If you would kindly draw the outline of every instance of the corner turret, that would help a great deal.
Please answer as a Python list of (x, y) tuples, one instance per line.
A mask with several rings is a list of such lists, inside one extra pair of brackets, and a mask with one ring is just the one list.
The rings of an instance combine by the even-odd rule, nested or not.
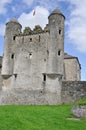
[(50, 51), (49, 52), (49, 60), (48, 69), (48, 73), (58, 74), (63, 75), (63, 66), (64, 50), (64, 21), (65, 17), (64, 16), (60, 11), (59, 9), (55, 9), (49, 16), (48, 18), (49, 20), (49, 26), (50, 40), (49, 47), (48, 47)]
[(15, 17), (7, 23), (6, 24), (6, 31), (5, 35), (7, 35), (8, 30), (10, 34), (11, 32), (11, 36), (14, 36), (15, 34), (15, 36), (19, 34), (20, 32), (21, 34), (21, 29), (22, 27), (20, 23), (19, 23)]
[(7, 78), (13, 74), (14, 59), (15, 53), (13, 47), (15, 43), (16, 38), (16, 34), (17, 35), (21, 33), (21, 29), (22, 27), (20, 23), (18, 22), (16, 18), (14, 18), (7, 23), (6, 24), (5, 36), (4, 51), (3, 62), (2, 73), (3, 77), (6, 77)]
[[(46, 85), (47, 95), (46, 93), (48, 100), (49, 98), (49, 104), (61, 104), (61, 97), (62, 81), (64, 71), (62, 70), (64, 70), (63, 66), (64, 52), (64, 15), (57, 9), (55, 9), (49, 16), (48, 18), (49, 22), (48, 26), (49, 30), (49, 39), (48, 48), (47, 52), (48, 50), (48, 54), (47, 71), (47, 81)], [(52, 93), (54, 94), (51, 94)]]

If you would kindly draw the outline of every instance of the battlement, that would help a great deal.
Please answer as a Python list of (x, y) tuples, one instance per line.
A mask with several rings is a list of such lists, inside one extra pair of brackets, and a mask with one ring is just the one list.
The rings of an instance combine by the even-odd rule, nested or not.
[(35, 25), (34, 29), (33, 30), (28, 26), (29, 27), (24, 27), (26, 28), (22, 31), (24, 32), (20, 32), (19, 34), (16, 34), (16, 36), (22, 36), (31, 35), (43, 33), (49, 32), (48, 23), (44, 28), (43, 30), (42, 27), (39, 25)]

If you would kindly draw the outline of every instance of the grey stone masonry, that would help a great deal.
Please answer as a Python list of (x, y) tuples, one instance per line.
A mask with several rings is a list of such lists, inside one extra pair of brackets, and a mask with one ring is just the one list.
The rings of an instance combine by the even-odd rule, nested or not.
[[(16, 18), (14, 18), (7, 23), (6, 26), (4, 44), (4, 50), (3, 61), (0, 70), (0, 81), (1, 85), (0, 98), (0, 104), (19, 104), (40, 105), (46, 105), (44, 104), (53, 105), (57, 105), (57, 104), (73, 102), (81, 97), (82, 97), (86, 96), (86, 85), (84, 88), (84, 83), (82, 82), (61, 82), (65, 79), (68, 80), (68, 76), (70, 80), (80, 80), (80, 67), (79, 62), (77, 62), (75, 58), (70, 62), (71, 64), (68, 69), (68, 67), (69, 63), (65, 63), (68, 59), (69, 56), (64, 57), (64, 26), (65, 16), (61, 13), (59, 9), (55, 9), (49, 16), (48, 19), (48, 23), (44, 29), (43, 29), (38, 25), (35, 26), (33, 30), (29, 27), (29, 26), (25, 28), (23, 32), (21, 31), (22, 27), (22, 25), (18, 22)], [(74, 65), (72, 69), (73, 73), (71, 73), (71, 66), (74, 62)], [(63, 60), (67, 58), (65, 62)]]
[(65, 81), (80, 81), (81, 79), (81, 66), (77, 57), (72, 56), (66, 53), (64, 53), (64, 77)]
[(71, 103), (76, 101), (80, 99), (81, 98), (86, 97), (86, 81), (63, 81), (62, 84), (62, 94), (61, 92), (62, 99), (62, 103), (66, 103), (64, 104), (68, 103)]
[(2, 67), (2, 56), (0, 56), (0, 90), (2, 86), (2, 77), (1, 73)]
[[(33, 31), (28, 27), (27, 26), (22, 34), (21, 30), (22, 26), (21, 25), (15, 18), (10, 21), (6, 24), (5, 36), (4, 45), (4, 54), (2, 66), (2, 72), (3, 80), (1, 104), (51, 104), (49, 105), (61, 104), (61, 91), (62, 83), (63, 71), (64, 47), (64, 20), (65, 18), (63, 14), (57, 9), (55, 9), (50, 15), (48, 18), (48, 24), (44, 29), (44, 31), (38, 24), (34, 27)], [(19, 92), (20, 89), (21, 95)]]

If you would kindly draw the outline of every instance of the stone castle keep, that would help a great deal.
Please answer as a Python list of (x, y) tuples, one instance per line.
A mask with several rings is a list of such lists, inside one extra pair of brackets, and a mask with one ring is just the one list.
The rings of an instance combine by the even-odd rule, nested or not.
[(3, 57), (4, 58), (0, 57), (0, 89), (0, 104), (29, 104), (36, 105), (51, 104), (49, 105), (57, 104), (73, 102), (78, 99), (82, 97), (86, 96), (86, 88), (85, 86), (86, 82), (81, 82), (80, 80), (81, 76), (81, 67), (78, 58), (70, 55), (66, 53), (64, 53), (64, 22), (65, 18), (63, 14), (57, 9), (56, 9), (49, 15), (48, 19), (48, 23), (44, 29), (44, 30), (38, 25), (32, 30), (28, 27), (27, 26), (23, 32), (21, 32), (22, 27), (20, 23), (15, 18), (10, 21), (6, 24), (6, 27), (4, 43), (4, 53)]

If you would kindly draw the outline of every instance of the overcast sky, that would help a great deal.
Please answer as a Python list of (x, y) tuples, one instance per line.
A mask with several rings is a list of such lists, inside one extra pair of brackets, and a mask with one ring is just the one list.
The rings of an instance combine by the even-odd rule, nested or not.
[[(86, 80), (86, 63), (85, 65), (86, 59), (86, 0), (0, 0), (0, 55), (3, 55), (3, 45), (4, 41), (5, 23), (7, 22), (14, 17), (15, 17), (19, 20), (18, 21), (22, 24), (23, 30), (25, 26), (29, 26), (33, 29), (35, 25), (41, 25), (43, 29), (48, 22), (48, 20), (47, 18), (49, 15), (55, 8), (59, 8), (66, 18), (65, 21), (65, 37), (64, 41), (65, 45), (65, 52), (69, 53), (70, 55), (77, 56), (79, 59), (82, 69), (82, 80)], [(33, 17), (33, 12), (35, 9), (35, 14)]]

